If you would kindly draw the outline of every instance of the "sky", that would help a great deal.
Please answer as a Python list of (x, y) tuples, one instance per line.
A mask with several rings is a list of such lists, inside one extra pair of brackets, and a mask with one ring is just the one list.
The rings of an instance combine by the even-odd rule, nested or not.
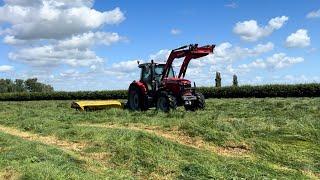
[[(0, 5), (0, 78), (18, 79), (37, 78), (41, 82), (50, 84), (57, 90), (69, 91), (90, 90), (126, 89), (133, 80), (138, 80), (140, 71), (136, 61), (147, 62), (153, 59), (157, 62), (165, 62), (170, 50), (181, 46), (195, 43), (200, 45), (215, 44), (214, 54), (191, 61), (187, 71), (186, 78), (196, 82), (198, 86), (214, 86), (215, 72), (221, 72), (223, 86), (232, 85), (232, 75), (236, 74), (240, 85), (312, 83), (320, 81), (320, 0), (295, 0), (291, 1), (265, 0), (258, 1), (252, 0), (223, 0), (175, 1), (165, 0), (159, 1), (97, 0), (1, 0)], [(174, 68), (177, 72), (182, 60), (177, 60), (174, 64)]]

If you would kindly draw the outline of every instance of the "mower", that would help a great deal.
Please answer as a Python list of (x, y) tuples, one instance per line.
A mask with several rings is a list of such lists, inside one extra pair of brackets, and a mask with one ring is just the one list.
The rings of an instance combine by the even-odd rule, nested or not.
[[(196, 92), (196, 84), (192, 88), (190, 80), (184, 79), (189, 62), (193, 59), (197, 59), (208, 55), (213, 52), (215, 45), (210, 45), (198, 47), (198, 44), (192, 44), (172, 50), (165, 64), (156, 63), (152, 60), (148, 63), (139, 64), (138, 66), (141, 70), (140, 81), (133, 81), (130, 85), (128, 91), (128, 97), (127, 108), (134, 111), (145, 111), (152, 107), (156, 107), (156, 109), (166, 112), (168, 112), (177, 108), (177, 106), (183, 106), (188, 111), (193, 111), (205, 108), (205, 99), (202, 93)], [(179, 72), (178, 76), (175, 75), (172, 65), (174, 60), (179, 58), (184, 58), (182, 65)]]

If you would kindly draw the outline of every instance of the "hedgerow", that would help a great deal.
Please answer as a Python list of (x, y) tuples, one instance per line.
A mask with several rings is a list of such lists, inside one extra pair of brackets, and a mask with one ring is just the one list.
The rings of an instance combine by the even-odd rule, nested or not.
[[(203, 93), (206, 98), (246, 98), (253, 97), (257, 98), (272, 97), (320, 97), (320, 84), (316, 83), (311, 84), (307, 84), (285, 85), (271, 85), (249, 86), (249, 85), (237, 87), (233, 86), (223, 87), (218, 88), (212, 87), (201, 87), (197, 88), (197, 91)], [(37, 92), (29, 93), (31, 92), (11, 93), (0, 93), (0, 101), (20, 101), (43, 100), (76, 100), (93, 99), (91, 100), (100, 99), (127, 99), (127, 90), (113, 90), (111, 91), (89, 91), (67, 92), (58, 91), (54, 92)]]
[(320, 84), (316, 83), (312, 84), (306, 84), (284, 85), (276, 85), (278, 84), (269, 85), (251, 86), (249, 85), (237, 87), (233, 86), (217, 88), (208, 87), (204, 87), (198, 88), (199, 92), (203, 93), (206, 98), (246, 98), (253, 97), (257, 98), (274, 97), (320, 97)]

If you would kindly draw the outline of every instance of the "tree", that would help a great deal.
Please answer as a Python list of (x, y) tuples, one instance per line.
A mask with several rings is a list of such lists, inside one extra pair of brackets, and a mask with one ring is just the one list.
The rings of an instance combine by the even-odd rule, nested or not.
[(238, 82), (237, 75), (234, 74), (233, 77), (233, 85), (234, 87), (238, 87)]
[(17, 79), (14, 81), (13, 81), (9, 79), (0, 79), (0, 93), (20, 92), (50, 92), (54, 91), (53, 87), (49, 85), (43, 84), (44, 83), (37, 82), (37, 78), (31, 78), (33, 79), (28, 79), (25, 81), (21, 79)]
[(31, 79), (27, 79), (25, 82), (26, 89), (30, 92), (41, 92), (41, 86), (40, 88), (38, 81), (37, 83), (37, 78), (33, 78)]
[(15, 92), (22, 92), (26, 91), (25, 85), (24, 84), (24, 80), (20, 79), (16, 79), (15, 82)]
[(26, 89), (30, 92), (50, 92), (54, 91), (53, 87), (49, 85), (44, 84), (37, 82), (37, 78), (33, 78), (31, 79), (27, 79), (25, 82)]
[(8, 92), (6, 80), (2, 79), (0, 79), (0, 93), (3, 93)]
[(216, 72), (215, 85), (215, 87), (221, 87), (221, 76), (220, 72)]

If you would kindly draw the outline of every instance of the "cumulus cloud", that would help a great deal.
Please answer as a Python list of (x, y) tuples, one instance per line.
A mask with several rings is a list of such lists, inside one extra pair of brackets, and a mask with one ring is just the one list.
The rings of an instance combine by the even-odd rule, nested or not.
[(280, 17), (276, 17), (269, 20), (268, 25), (267, 25), (263, 27), (258, 25), (257, 21), (255, 20), (251, 20), (240, 22), (237, 23), (233, 29), (233, 32), (238, 35), (240, 35), (241, 39), (245, 40), (246, 41), (256, 41), (264, 37), (268, 36), (276, 30), (280, 29), (285, 23), (289, 18), (286, 16), (282, 16)]
[(21, 49), (16, 52), (9, 53), (9, 58), (14, 61), (21, 62), (34, 66), (45, 66), (50, 67), (65, 64), (72, 66), (90, 66), (94, 64), (101, 63), (103, 62), (103, 59), (99, 57), (92, 51), (88, 49), (83, 50), (75, 49), (59, 49), (55, 46), (50, 45), (46, 45), (46, 46), (26, 48)]
[(171, 51), (167, 49), (163, 49), (159, 50), (159, 51), (155, 53), (150, 55), (149, 58), (155, 61), (160, 62), (165, 62), (170, 54)]
[(270, 70), (276, 69), (280, 69), (285, 68), (304, 61), (304, 58), (300, 57), (290, 57), (288, 56), (284, 53), (276, 53), (271, 56), (266, 58), (265, 60), (261, 59), (258, 59), (248, 64), (243, 64), (239, 66), (238, 67), (235, 71), (239, 72), (240, 73), (246, 73), (254, 69), (272, 69)]
[(208, 58), (212, 60), (210, 61), (216, 62), (220, 62), (229, 63), (233, 61), (250, 57), (255, 57), (273, 50), (274, 48), (274, 44), (270, 42), (269, 42), (265, 44), (259, 44), (255, 46), (252, 48), (243, 48), (236, 46), (234, 47), (231, 43), (227, 42), (224, 42), (215, 47), (214, 54), (206, 58)]
[(118, 72), (123, 72), (127, 73), (136, 72), (138, 71), (138, 66), (137, 61), (139, 60), (131, 60), (129, 61), (123, 61), (116, 63), (112, 64), (112, 70)]
[(86, 33), (79, 35), (72, 36), (71, 38), (65, 40), (59, 41), (57, 47), (63, 49), (72, 49), (76, 48), (81, 49), (85, 49), (92, 46), (96, 44), (110, 45), (113, 43), (119, 42), (120, 40), (125, 39), (116, 33), (102, 32), (98, 32), (92, 33), (94, 32), (89, 32), (87, 33)]
[(10, 35), (18, 39), (26, 40), (35, 39), (62, 39), (74, 34), (83, 33), (100, 27), (105, 24), (118, 24), (124, 20), (124, 15), (118, 7), (110, 11), (100, 12), (85, 6), (71, 6), (71, 3), (60, 1), (60, 3), (53, 1), (43, 0), (41, 7), (25, 6), (21, 3), (17, 5), (6, 4), (0, 8), (0, 22), (5, 22), (12, 25), (5, 31)]
[(304, 61), (304, 58), (300, 57), (289, 57), (284, 53), (277, 53), (279, 54), (275, 54), (272, 56), (267, 58), (266, 61), (267, 62), (269, 67), (278, 69), (288, 67), (294, 64), (300, 63)]
[(5, 44), (12, 45), (23, 45), (29, 43), (31, 43), (31, 41), (29, 41), (17, 39), (13, 36), (8, 35), (4, 37), (3, 41)]
[(14, 67), (13, 66), (5, 65), (0, 65), (0, 72), (9, 72), (14, 70)]
[(306, 17), (310, 19), (311, 18), (320, 18), (320, 9), (316, 11), (310, 11), (312, 12), (308, 13)]
[(300, 29), (293, 33), (287, 37), (286, 42), (286, 46), (290, 48), (296, 47), (301, 48), (303, 48), (309, 46), (310, 44), (311, 39), (310, 38), (308, 35), (308, 31), (305, 29)]
[(73, 1), (63, 0), (32, 0), (28, 1), (20, 0), (5, 0), (3, 5), (0, 9), (0, 22), (8, 24), (5, 29), (2, 28), (1, 34), (5, 35), (3, 42), (9, 45), (18, 47), (15, 51), (9, 53), (9, 58), (17, 62), (22, 62), (34, 66), (53, 66), (62, 65), (94, 67), (103, 62), (103, 58), (96, 55), (94, 51), (90, 49), (95, 45), (110, 45), (125, 39), (117, 33), (113, 32), (100, 32), (95, 30), (105, 25), (120, 24), (125, 18), (123, 13), (118, 7), (108, 11), (98, 11), (92, 8), (94, 0), (77, 0)]

